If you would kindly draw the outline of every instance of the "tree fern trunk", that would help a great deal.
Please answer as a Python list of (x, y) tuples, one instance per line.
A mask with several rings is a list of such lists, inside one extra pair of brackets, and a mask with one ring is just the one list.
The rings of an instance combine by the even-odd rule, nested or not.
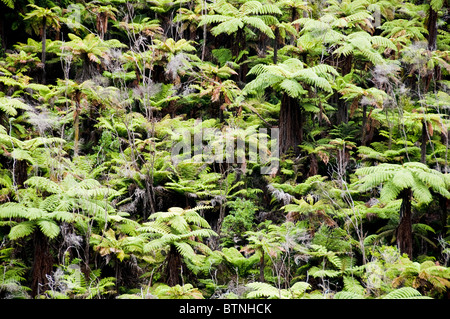
[(362, 130), (361, 141), (361, 145), (365, 146), (366, 144), (366, 140), (367, 128), (366, 130), (367, 122), (367, 105), (364, 104), (363, 106), (362, 119)]
[(41, 55), (42, 71), (42, 84), (46, 84), (46, 71), (45, 67), (46, 59), (46, 18), (44, 15), (42, 22), (42, 51)]
[(28, 166), (28, 162), (25, 160), (15, 160), (13, 168), (14, 170), (14, 177), (15, 183), (18, 188), (24, 188), (24, 183), (28, 178), (28, 171), (27, 173)]
[[(428, 32), (427, 38), (428, 42), (427, 49), (434, 52), (437, 48), (437, 33), (438, 27), (437, 22), (438, 16), (438, 12), (434, 11), (431, 5), (428, 16), (427, 28)], [(434, 76), (434, 80), (439, 80), (441, 71), (440, 70), (440, 66), (436, 65), (433, 72), (428, 75), (425, 79), (425, 91), (428, 91)]]
[(438, 194), (439, 201), (439, 205), (441, 210), (441, 233), (444, 235), (446, 232), (448, 227), (447, 223), (448, 215), (448, 208), (450, 201), (450, 200), (445, 197), (445, 196)]
[(171, 247), (166, 260), (166, 267), (165, 274), (166, 278), (165, 279), (166, 283), (170, 286), (174, 286), (178, 284), (180, 284), (181, 270), (181, 263), (182, 265), (181, 257), (179, 253), (174, 245), (171, 245)]
[[(246, 49), (246, 38), (245, 31), (243, 28), (239, 28), (236, 32), (236, 36), (232, 51), (234, 57), (238, 57), (242, 51)], [(240, 64), (240, 68), (239, 73), (237, 77), (237, 82), (244, 82), (247, 74), (248, 72), (248, 64), (243, 62), (247, 59), (247, 55), (245, 53), (241, 58), (241, 59), (237, 61)]]
[(428, 139), (427, 134), (426, 120), (422, 120), (422, 126), (421, 143), (420, 147), (421, 149), (421, 162), (424, 164), (426, 164), (426, 144)]
[(405, 253), (412, 259), (413, 248), (412, 227), (412, 220), (411, 199), (412, 193), (411, 189), (405, 189), (399, 194), (402, 201), (400, 212), (400, 222), (397, 228), (397, 244), (402, 254)]
[(46, 275), (50, 274), (52, 270), (53, 262), (53, 258), (50, 253), (49, 248), (48, 238), (38, 229), (33, 233), (34, 257), (32, 271), (31, 296), (34, 297), (38, 295), (41, 292), (47, 289), (45, 285), (48, 281)]
[(296, 154), (299, 150), (298, 145), (302, 143), (303, 137), (303, 119), (301, 109), (299, 104), (297, 100), (290, 97), (285, 93), (282, 98), (280, 109), (279, 121), (280, 137), (279, 144), (280, 142), (280, 154), (285, 154), (291, 147)]
[(265, 282), (264, 270), (265, 266), (264, 252), (262, 252), (262, 254), (260, 258), (260, 272), (259, 281), (261, 282)]

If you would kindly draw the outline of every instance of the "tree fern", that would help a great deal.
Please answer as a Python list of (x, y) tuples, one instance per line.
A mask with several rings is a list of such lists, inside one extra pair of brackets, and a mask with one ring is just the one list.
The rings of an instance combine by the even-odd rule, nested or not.
[(254, 90), (263, 90), (271, 85), (281, 91), (286, 92), (290, 97), (297, 98), (301, 95), (305, 94), (306, 90), (301, 85), (302, 82), (311, 86), (317, 87), (326, 91), (332, 91), (330, 82), (331, 76), (337, 74), (334, 68), (330, 66), (320, 65), (309, 68), (303, 68), (303, 64), (297, 59), (289, 59), (276, 65), (255, 65), (249, 72), (249, 74), (257, 74), (256, 78), (248, 83), (244, 89), (244, 93), (250, 92)]
[(269, 4), (263, 4), (258, 1), (248, 1), (242, 4), (238, 9), (226, 1), (220, 1), (215, 4), (214, 9), (219, 15), (203, 15), (200, 22), (198, 25), (199, 27), (205, 25), (219, 23), (211, 29), (212, 34), (216, 36), (223, 33), (226, 33), (230, 35), (236, 33), (239, 29), (244, 29), (247, 25), (257, 29), (271, 38), (275, 37), (270, 27), (258, 16), (261, 15), (268, 15), (281, 14), (280, 10), (277, 6)]
[(430, 3), (431, 8), (435, 11), (438, 11), (443, 7), (445, 0), (431, 0)]
[(388, 200), (393, 199), (392, 194), (398, 194), (400, 190), (410, 188), (418, 201), (425, 203), (429, 203), (432, 199), (431, 194), (429, 191), (430, 188), (438, 192), (447, 197), (450, 197), (450, 192), (445, 188), (447, 187), (442, 173), (430, 169), (422, 163), (416, 163), (410, 162), (402, 165), (394, 164), (381, 164), (377, 166), (367, 167), (358, 169), (356, 175), (365, 175), (361, 181), (361, 190), (364, 191), (375, 187), (385, 183), (388, 188), (383, 193), (383, 199)]

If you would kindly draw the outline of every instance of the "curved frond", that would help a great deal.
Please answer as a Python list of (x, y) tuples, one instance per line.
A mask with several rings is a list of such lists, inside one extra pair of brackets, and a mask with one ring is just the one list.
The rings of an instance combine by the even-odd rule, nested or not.
[(26, 181), (25, 182), (26, 185), (33, 187), (42, 191), (43, 191), (54, 194), (61, 193), (61, 189), (59, 185), (56, 183), (52, 181), (47, 178), (38, 176), (32, 176)]
[(54, 221), (45, 219), (41, 219), (36, 222), (40, 229), (42, 233), (46, 236), (50, 238), (54, 238), (60, 233), (60, 229), (59, 227)]
[(191, 259), (195, 258), (194, 256), (196, 255), (192, 247), (188, 243), (182, 242), (175, 242), (174, 244), (177, 250), (180, 254), (183, 257), (191, 260)]
[(295, 98), (296, 98), (307, 92), (302, 86), (300, 83), (294, 80), (288, 79), (284, 79), (279, 85), (281, 89), (287, 93), (290, 97)]
[(26, 221), (18, 224), (12, 227), (8, 235), (11, 240), (16, 240), (27, 236), (33, 233), (35, 228), (35, 223), (31, 221)]
[(257, 29), (267, 35), (270, 38), (274, 40), (275, 36), (272, 30), (261, 18), (257, 17), (245, 17), (241, 20), (245, 23)]
[(411, 287), (403, 287), (393, 291), (382, 297), (382, 299), (432, 299), (432, 298), (424, 296), (418, 291), (415, 289)]

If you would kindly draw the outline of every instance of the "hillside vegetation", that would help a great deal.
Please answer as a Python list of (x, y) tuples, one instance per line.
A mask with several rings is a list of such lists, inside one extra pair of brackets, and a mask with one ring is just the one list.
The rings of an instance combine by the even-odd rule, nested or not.
[(280, 0), (92, 0), (0, 0), (0, 298), (85, 299), (205, 298), (368, 299), (423, 298), (448, 299), (450, 295), (450, 240), (449, 217), (450, 187), (449, 143), (450, 123), (450, 40), (448, 0), (409, 0)]

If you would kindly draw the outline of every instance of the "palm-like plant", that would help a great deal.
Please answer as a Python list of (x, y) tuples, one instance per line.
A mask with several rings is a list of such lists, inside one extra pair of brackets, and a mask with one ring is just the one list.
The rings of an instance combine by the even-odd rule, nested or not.
[(380, 196), (380, 202), (387, 203), (396, 199), (402, 199), (402, 204), (400, 210), (400, 222), (397, 229), (397, 243), (401, 252), (407, 254), (411, 259), (413, 255), (412, 224), (412, 199), (419, 204), (429, 204), (433, 199), (432, 191), (450, 199), (450, 184), (448, 175), (429, 168), (422, 163), (410, 162), (402, 165), (384, 163), (377, 166), (367, 167), (361, 168), (356, 171), (357, 175), (364, 176), (359, 183), (359, 191), (367, 191), (382, 185)]
[(198, 79), (196, 84), (191, 85), (191, 88), (199, 90), (199, 93), (192, 93), (191, 96), (198, 96), (199, 98), (206, 97), (210, 97), (210, 101), (213, 102), (213, 106), (217, 109), (220, 108), (220, 113), (222, 116), (222, 111), (229, 107), (233, 104), (241, 91), (235, 82), (229, 78), (233, 75), (237, 74), (233, 69), (227, 66), (218, 67), (210, 63), (205, 62), (196, 64), (200, 70)]
[(22, 73), (26, 74), (30, 71), (40, 63), (39, 57), (36, 57), (36, 53), (27, 52), (20, 50), (19, 52), (9, 53), (6, 54), (6, 58), (4, 62), (4, 67), (8, 70), (15, 73)]
[(88, 3), (86, 7), (87, 10), (91, 11), (95, 14), (96, 18), (96, 28), (99, 35), (100, 39), (104, 40), (104, 35), (108, 32), (108, 20), (110, 19), (116, 21), (116, 14), (119, 10), (115, 7), (110, 4), (103, 5), (104, 1), (95, 0)]
[[(247, 1), (237, 8), (227, 1), (221, 0), (215, 3), (213, 10), (217, 13), (203, 16), (198, 26), (218, 24), (211, 28), (211, 32), (214, 36), (218, 36), (222, 34), (234, 35), (234, 39), (232, 47), (232, 53), (234, 57), (245, 56), (244, 52), (247, 48), (246, 33), (250, 33), (251, 28), (256, 29), (270, 38), (274, 40), (275, 36), (270, 26), (278, 21), (274, 16), (282, 14), (281, 10), (275, 5), (271, 4), (263, 4), (258, 1)], [(246, 67), (241, 65), (240, 79), (243, 80), (246, 75)]]
[(246, 28), (253, 27), (257, 29), (271, 38), (274, 38), (275, 36), (272, 30), (265, 22), (262, 16), (269, 15), (282, 14), (279, 8), (273, 5), (265, 4), (265, 5), (258, 1), (248, 1), (241, 5), (238, 9), (228, 2), (222, 0), (215, 3), (214, 10), (217, 14), (210, 14), (202, 17), (199, 26), (213, 24), (218, 24), (211, 29), (211, 33), (215, 36), (225, 33), (229, 35), (236, 33), (235, 38), (235, 45), (234, 55), (237, 56), (239, 52), (238, 50), (242, 50), (246, 48), (244, 34)]
[(154, 51), (151, 62), (155, 66), (153, 76), (154, 79), (160, 82), (168, 82), (165, 80), (169, 79), (176, 84), (180, 84), (180, 75), (184, 74), (190, 66), (190, 61), (200, 61), (194, 53), (197, 49), (193, 46), (194, 42), (183, 39), (176, 41), (171, 38), (169, 38), (164, 40), (154, 39), (151, 47)]
[(33, 4), (27, 5), (34, 10), (26, 14), (24, 20), (32, 20), (32, 26), (36, 34), (41, 34), (42, 50), (41, 60), (43, 73), (42, 83), (46, 83), (46, 74), (45, 70), (46, 56), (46, 48), (47, 26), (58, 30), (60, 29), (60, 24), (61, 8), (57, 6), (50, 8), (52, 9), (43, 8)]
[(245, 232), (247, 239), (249, 243), (244, 247), (245, 251), (249, 252), (253, 252), (260, 256), (260, 260), (259, 265), (260, 268), (259, 279), (260, 282), (265, 282), (265, 273), (264, 273), (266, 262), (266, 257), (269, 257), (272, 261), (281, 253), (283, 249), (281, 241), (280, 230), (280, 226), (270, 225), (266, 228), (262, 229), (258, 231), (249, 231)]
[(110, 57), (110, 50), (113, 48), (123, 48), (127, 46), (116, 39), (107, 40), (103, 40), (96, 36), (95, 34), (91, 33), (82, 38), (69, 32), (68, 36), (71, 41), (66, 42), (60, 47), (63, 51), (62, 55), (67, 54), (72, 54), (74, 58), (74, 63), (78, 62), (82, 64), (82, 71), (79, 77), (82, 80), (88, 79), (92, 74), (94, 63), (100, 67), (105, 61), (109, 61)]
[(256, 75), (256, 78), (247, 84), (244, 89), (244, 93), (248, 94), (253, 91), (262, 91), (270, 87), (282, 94), (279, 119), (280, 135), (280, 139), (279, 144), (281, 153), (286, 153), (291, 147), (298, 152), (298, 146), (303, 140), (303, 128), (304, 116), (299, 100), (309, 93), (308, 88), (317, 88), (330, 93), (333, 91), (332, 87), (330, 83), (333, 75), (337, 76), (338, 74), (332, 66), (322, 64), (311, 67), (305, 67), (301, 61), (292, 57), (276, 65), (267, 65), (259, 64), (255, 66), (250, 70), (249, 75)]
[(146, 17), (141, 20), (131, 22), (123, 21), (119, 22), (117, 26), (119, 28), (136, 35), (141, 34), (147, 36), (161, 35), (164, 32), (160, 25), (158, 20), (151, 20), (150, 18)]
[(207, 221), (199, 215), (197, 211), (208, 207), (201, 206), (191, 209), (184, 209), (177, 207), (170, 208), (167, 212), (162, 212), (154, 213), (149, 218), (153, 220), (145, 223), (137, 230), (141, 232), (153, 234), (157, 237), (144, 244), (143, 249), (145, 253), (149, 253), (163, 249), (167, 249), (167, 256), (165, 262), (165, 280), (168, 285), (173, 286), (179, 284), (183, 265), (193, 269), (196, 267), (200, 267), (206, 255), (212, 254), (211, 249), (201, 241), (202, 239), (217, 235), (210, 227)]
[[(33, 235), (34, 247), (34, 256), (33, 275), (32, 294), (37, 295), (39, 284), (44, 284), (47, 280), (45, 275), (51, 273), (52, 259), (50, 252), (49, 240), (54, 239), (60, 234), (60, 223), (78, 223), (81, 228), (88, 227), (88, 224), (96, 219), (100, 223), (109, 221), (104, 217), (115, 210), (111, 206), (104, 203), (104, 199), (113, 194), (112, 190), (101, 186), (99, 182), (88, 178), (79, 182), (68, 174), (65, 179), (59, 183), (44, 177), (32, 176), (24, 183), (28, 188), (19, 191), (19, 202), (8, 202), (0, 206), (1, 225), (11, 227), (8, 235), (11, 240), (17, 240), (28, 237)], [(84, 254), (87, 254), (86, 262), (88, 262), (89, 250), (89, 240)], [(88, 234), (91, 230), (85, 229)]]
[(51, 96), (65, 95), (64, 96), (69, 99), (61, 99), (56, 103), (66, 104), (70, 103), (71, 108), (73, 109), (73, 113), (68, 114), (73, 115), (74, 141), (74, 156), (77, 156), (79, 152), (80, 128), (80, 116), (83, 110), (88, 109), (91, 114), (95, 110), (95, 106), (107, 105), (114, 97), (114, 95), (110, 93), (116, 92), (116, 89), (112, 87), (106, 88), (97, 85), (91, 80), (87, 80), (81, 83), (67, 79), (65, 80), (58, 80), (58, 85)]
[(396, 46), (398, 50), (410, 44), (415, 41), (420, 41), (425, 40), (425, 35), (427, 32), (420, 20), (416, 17), (411, 19), (396, 19), (391, 21), (387, 21), (379, 27), (382, 31), (381, 36), (391, 39)]

